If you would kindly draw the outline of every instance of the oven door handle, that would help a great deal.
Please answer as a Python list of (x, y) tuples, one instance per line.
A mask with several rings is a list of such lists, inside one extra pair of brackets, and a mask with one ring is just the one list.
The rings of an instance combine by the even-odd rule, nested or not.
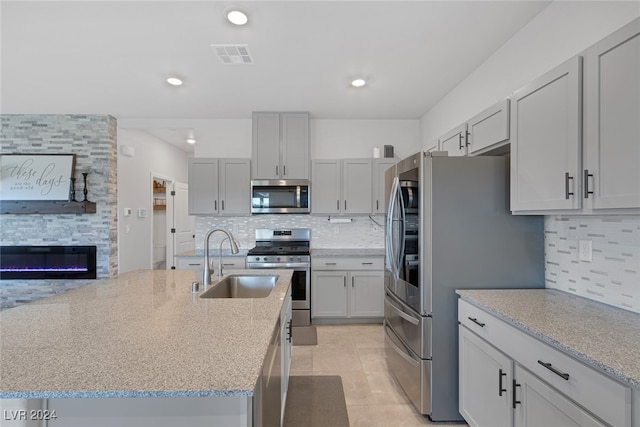
[(289, 263), (285, 264), (281, 263), (255, 263), (247, 263), (247, 269), (277, 269), (279, 268), (284, 269), (310, 269), (310, 264), (306, 263)]
[(394, 304), (392, 299), (390, 298), (389, 294), (387, 294), (387, 298), (385, 298), (385, 305), (386, 305), (393, 309), (400, 317), (414, 325), (418, 325), (420, 321), (412, 316), (406, 313), (400, 308), (395, 305), (397, 304)]

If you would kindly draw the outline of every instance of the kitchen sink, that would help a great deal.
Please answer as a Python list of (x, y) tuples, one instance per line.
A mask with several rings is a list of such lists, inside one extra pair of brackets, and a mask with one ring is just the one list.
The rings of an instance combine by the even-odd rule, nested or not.
[(269, 296), (275, 285), (279, 275), (230, 275), (227, 276), (200, 295), (201, 298), (263, 298)]

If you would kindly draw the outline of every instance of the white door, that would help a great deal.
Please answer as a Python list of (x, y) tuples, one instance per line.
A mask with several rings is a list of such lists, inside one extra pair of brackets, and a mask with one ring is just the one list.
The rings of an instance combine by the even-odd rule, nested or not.
[(175, 183), (171, 195), (172, 205), (172, 219), (170, 232), (174, 238), (168, 239), (174, 245), (168, 245), (171, 251), (167, 256), (167, 260), (173, 260), (168, 264), (168, 268), (175, 265), (174, 256), (195, 249), (194, 234), (194, 226), (193, 217), (188, 214), (189, 207), (188, 194), (188, 184), (184, 183)]

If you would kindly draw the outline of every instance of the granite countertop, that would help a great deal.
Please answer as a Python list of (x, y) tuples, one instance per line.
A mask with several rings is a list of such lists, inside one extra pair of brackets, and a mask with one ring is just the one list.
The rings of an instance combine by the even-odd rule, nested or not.
[(558, 349), (636, 389), (640, 389), (640, 345), (638, 339), (640, 335), (640, 315), (628, 311), (556, 290), (548, 289), (524, 289), (520, 290), (456, 290), (462, 299), (482, 308), (513, 325)]
[(380, 256), (384, 256), (384, 248), (311, 248), (311, 256), (323, 256), (328, 257), (332, 256), (347, 257), (363, 257)]
[(292, 270), (229, 270), (227, 274), (247, 272), (254, 274), (278, 274), (279, 278), (272, 293), (267, 298), (247, 299), (199, 299), (202, 289), (195, 295), (190, 292), (192, 281), (200, 279), (200, 272), (188, 270), (141, 270), (123, 274), (113, 279), (105, 279), (71, 291), (0, 312), (0, 398), (107, 397), (243, 396), (252, 395), (291, 280)]

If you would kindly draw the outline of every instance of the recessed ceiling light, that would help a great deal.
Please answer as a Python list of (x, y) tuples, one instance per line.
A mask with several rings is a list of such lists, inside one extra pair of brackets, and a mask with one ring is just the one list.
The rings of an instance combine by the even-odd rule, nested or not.
[(354, 87), (361, 87), (365, 85), (366, 83), (364, 79), (356, 79), (352, 81), (351, 84)]
[(244, 25), (248, 22), (248, 18), (246, 14), (241, 11), (237, 10), (232, 10), (227, 13), (227, 18), (232, 24), (237, 25), (239, 26)]
[(167, 83), (168, 83), (174, 86), (179, 86), (183, 84), (183, 81), (180, 79), (176, 77), (171, 77), (167, 78)]
[(193, 138), (190, 138), (185, 141), (190, 144), (195, 144), (196, 142), (197, 141)]

